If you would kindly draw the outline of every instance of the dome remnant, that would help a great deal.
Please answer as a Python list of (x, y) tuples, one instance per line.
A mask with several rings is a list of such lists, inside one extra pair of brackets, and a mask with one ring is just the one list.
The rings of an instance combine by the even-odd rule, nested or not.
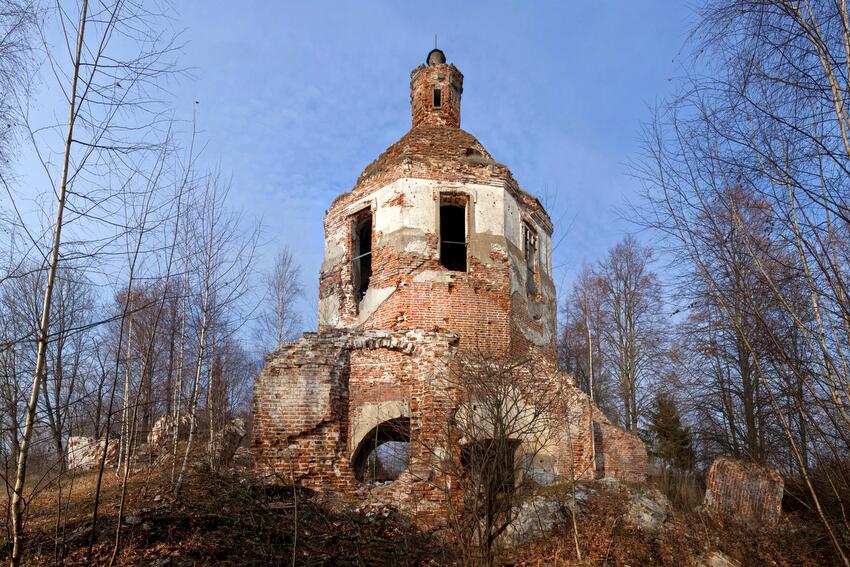
[(428, 66), (442, 64), (446, 64), (446, 58), (444, 53), (442, 50), (435, 48), (429, 52), (426, 58), (426, 62)]

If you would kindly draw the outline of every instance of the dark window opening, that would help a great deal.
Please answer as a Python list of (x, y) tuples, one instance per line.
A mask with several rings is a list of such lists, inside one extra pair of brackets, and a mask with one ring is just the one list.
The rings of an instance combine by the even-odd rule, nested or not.
[(372, 217), (370, 213), (366, 213), (354, 222), (352, 234), (352, 280), (355, 297), (358, 302), (364, 297), (368, 288), (372, 272), (372, 256), (371, 252), (372, 238)]
[(440, 206), (440, 263), (449, 270), (458, 271), (467, 271), (466, 212), (465, 206), (453, 203), (447, 203)]
[(501, 507), (509, 509), (516, 485), (516, 468), (515, 453), (520, 444), (520, 440), (503, 438), (501, 439), (487, 439), (471, 442), (462, 447), (461, 460), (465, 472), (473, 484), (478, 495), (478, 501), (492, 512), (498, 512)]
[(440, 89), (434, 89), (433, 92), (433, 107), (436, 108), (440, 108), (442, 105), (442, 94)]
[(354, 454), (351, 461), (355, 476), (360, 482), (382, 482), (396, 480), (408, 467), (410, 455), (410, 423), (409, 418), (397, 418), (380, 423), (364, 437)]
[(527, 293), (530, 295), (537, 295), (537, 284), (536, 280), (538, 261), (538, 239), (536, 231), (529, 225), (523, 224), (524, 240), (524, 248), (526, 268), (527, 272), (526, 283)]

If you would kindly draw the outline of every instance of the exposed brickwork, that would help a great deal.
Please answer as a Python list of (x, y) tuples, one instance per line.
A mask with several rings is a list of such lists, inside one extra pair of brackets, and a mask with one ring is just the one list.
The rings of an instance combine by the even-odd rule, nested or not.
[(704, 505), (705, 509), (732, 519), (757, 526), (772, 526), (779, 520), (784, 487), (784, 482), (780, 474), (772, 468), (754, 463), (723, 457), (714, 461), (707, 475)]
[[(460, 126), (460, 105), (463, 82), (463, 76), (453, 64), (422, 65), (413, 70), (411, 74), (411, 105), (413, 120), (413, 127), (427, 124), (431, 125), (450, 126), (456, 128)], [(435, 107), (435, 91), (439, 92), (439, 105)]]
[[(103, 457), (104, 440), (79, 436), (73, 436), (68, 439), (67, 450), (67, 466), (69, 470), (77, 468), (89, 469), (100, 465), (100, 462)], [(107, 464), (113, 464), (118, 457), (119, 442), (115, 439), (111, 439), (108, 445), (106, 460)]]
[[(411, 446), (410, 471), (417, 470), (430, 458), (429, 450), (444, 432), (443, 424), (434, 418), (445, 413), (446, 397), (438, 386), (436, 374), (443, 371), (441, 361), (449, 359), (457, 340), (450, 334), (417, 330), (391, 331), (372, 330), (354, 332), (342, 331), (307, 334), (296, 344), (284, 346), (269, 357), (266, 366), (254, 387), (254, 443), (258, 464), (271, 468), (285, 479), (317, 490), (353, 494), (357, 486), (350, 464), (352, 446), (350, 426), (365, 408), (385, 402), (397, 402), (411, 420)], [(383, 415), (384, 419), (399, 416)]]
[(639, 438), (613, 425), (598, 411), (594, 423), (594, 437), (598, 475), (605, 478), (613, 478), (622, 482), (640, 483), (646, 481), (648, 466), (646, 447)]
[[(459, 469), (461, 440), (450, 422), (468, 401), (450, 377), (458, 356), (470, 354), (523, 356), (532, 359), (540, 391), (552, 393), (543, 420), (551, 438), (542, 449), (526, 438), (522, 458), (534, 459), (530, 476), (542, 483), (595, 477), (594, 423), (604, 433), (597, 438), (605, 474), (629, 481), (644, 480), (647, 453), (638, 439), (611, 426), (566, 374), (557, 371), (555, 351), (557, 301), (551, 274), (551, 220), (539, 201), (521, 189), (506, 166), (497, 163), (475, 138), (459, 128), (463, 76), (439, 54), (411, 74), (412, 129), (365, 169), (352, 190), (338, 197), (325, 214), (325, 256), (320, 275), (319, 330), (269, 355), (254, 389), (254, 449), (258, 465), (273, 471), (280, 479), (363, 503), (378, 500), (390, 502), (426, 521), (445, 519), (447, 490), (452, 498), (460, 480), (448, 476)], [(403, 423), (409, 437), (409, 466), (396, 480), (386, 483), (361, 482), (357, 459), (377, 444), (381, 425)], [(440, 206), (446, 202), (464, 207), (466, 271), (451, 271), (440, 262)], [(371, 220), (371, 241), (365, 247), (360, 227)], [(536, 246), (523, 250), (525, 234), (532, 235)], [(369, 249), (367, 268), (357, 257)], [(434, 106), (434, 88), (440, 89), (440, 105)]]

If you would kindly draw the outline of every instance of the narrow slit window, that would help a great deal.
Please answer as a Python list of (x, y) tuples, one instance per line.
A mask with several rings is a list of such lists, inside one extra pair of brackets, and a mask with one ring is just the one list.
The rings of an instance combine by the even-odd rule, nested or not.
[(434, 89), (433, 92), (433, 107), (436, 108), (440, 108), (442, 105), (442, 94), (440, 89)]
[(440, 208), (440, 263), (449, 270), (466, 272), (467, 268), (466, 213), (466, 208), (464, 204), (451, 202), (442, 204)]
[(526, 268), (527, 273), (526, 282), (527, 293), (530, 295), (537, 295), (537, 280), (536, 282), (538, 263), (538, 239), (536, 231), (528, 224), (523, 224), (524, 240), (524, 248)]
[(371, 213), (367, 212), (356, 219), (353, 224), (352, 237), (352, 279), (354, 295), (358, 303), (366, 294), (372, 273), (372, 217)]

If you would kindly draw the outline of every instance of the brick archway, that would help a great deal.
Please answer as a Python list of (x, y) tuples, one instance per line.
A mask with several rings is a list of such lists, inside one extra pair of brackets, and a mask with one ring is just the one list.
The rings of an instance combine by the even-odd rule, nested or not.
[(351, 467), (358, 481), (362, 482), (395, 480), (401, 472), (407, 469), (410, 456), (409, 446), (410, 442), (410, 419), (406, 417), (399, 417), (379, 423), (363, 437), (353, 454), (351, 461)]

